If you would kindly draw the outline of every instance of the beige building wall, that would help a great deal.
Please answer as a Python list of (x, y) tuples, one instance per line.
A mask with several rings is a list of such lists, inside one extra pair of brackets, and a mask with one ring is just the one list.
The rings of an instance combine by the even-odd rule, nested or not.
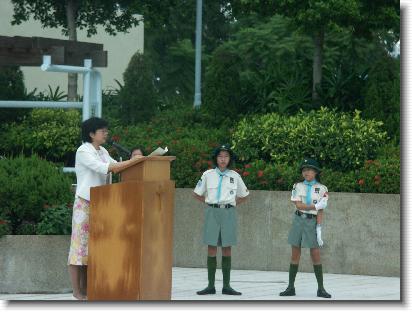
[[(98, 32), (95, 36), (88, 38), (85, 30), (78, 30), (78, 41), (83, 41), (104, 44), (104, 50), (108, 51), (108, 68), (96, 68), (102, 73), (102, 88), (107, 89), (112, 88), (117, 86), (115, 79), (123, 83), (123, 74), (133, 54), (138, 51), (143, 52), (144, 42), (144, 27), (142, 22), (139, 26), (130, 29), (128, 34), (119, 33), (115, 36), (111, 36), (104, 32), (103, 27), (98, 27)], [(61, 29), (42, 28), (40, 22), (31, 19), (27, 22), (17, 25), (11, 25), (13, 13), (13, 6), (10, 0), (0, 0), (0, 35), (9, 36), (44, 37), (59, 39), (68, 39), (62, 35)], [(41, 71), (40, 67), (21, 67), (24, 74), (26, 87), (29, 92), (37, 87), (37, 91), (44, 91), (48, 89), (48, 85), (52, 86), (53, 90), (58, 86), (65, 92), (67, 92), (67, 74), (46, 72)], [(82, 95), (82, 78), (79, 74), (78, 85), (79, 87), (78, 92)]]

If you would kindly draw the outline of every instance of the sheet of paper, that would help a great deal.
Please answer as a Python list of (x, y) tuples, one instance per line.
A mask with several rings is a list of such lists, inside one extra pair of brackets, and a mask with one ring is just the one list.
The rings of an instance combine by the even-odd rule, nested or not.
[(149, 156), (161, 156), (168, 152), (168, 148), (166, 146), (164, 149), (160, 147), (158, 147), (158, 148), (148, 155)]

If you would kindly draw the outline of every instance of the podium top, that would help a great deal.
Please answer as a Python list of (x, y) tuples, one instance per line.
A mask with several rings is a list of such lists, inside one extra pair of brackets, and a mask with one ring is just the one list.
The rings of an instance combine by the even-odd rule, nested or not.
[(170, 179), (170, 162), (177, 158), (174, 156), (144, 156), (132, 160), (129, 165), (122, 169), (120, 172), (122, 176), (121, 181), (138, 180), (151, 181), (166, 180)]

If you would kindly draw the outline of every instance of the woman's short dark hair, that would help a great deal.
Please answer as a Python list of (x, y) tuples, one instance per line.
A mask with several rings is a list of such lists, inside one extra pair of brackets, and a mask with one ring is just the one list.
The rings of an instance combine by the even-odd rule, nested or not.
[(92, 118), (85, 120), (82, 124), (81, 129), (82, 141), (92, 143), (92, 138), (90, 137), (90, 133), (95, 133), (97, 130), (102, 129), (107, 129), (108, 127), (108, 122), (101, 118), (96, 117), (92, 117)]
[(130, 156), (131, 158), (132, 153), (137, 150), (140, 150), (141, 151), (143, 156), (145, 156), (145, 152), (143, 148), (144, 147), (138, 146), (133, 147), (130, 151)]

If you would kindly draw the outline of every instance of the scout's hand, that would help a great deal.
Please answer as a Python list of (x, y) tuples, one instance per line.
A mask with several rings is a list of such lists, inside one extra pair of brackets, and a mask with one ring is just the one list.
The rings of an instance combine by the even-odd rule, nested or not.
[(322, 225), (318, 224), (316, 226), (316, 233), (318, 245), (321, 247), (323, 246), (323, 241), (321, 237), (321, 226)]
[(323, 199), (325, 198), (323, 196), (315, 205), (315, 207), (317, 211), (321, 209), (325, 209), (327, 206), (327, 201)]

